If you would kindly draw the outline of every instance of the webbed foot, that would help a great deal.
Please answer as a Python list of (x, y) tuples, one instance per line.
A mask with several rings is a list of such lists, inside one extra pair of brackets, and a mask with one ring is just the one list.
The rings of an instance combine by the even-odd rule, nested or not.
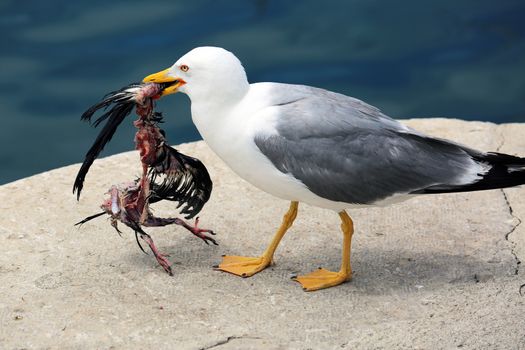
[(263, 270), (271, 264), (271, 260), (269, 258), (261, 257), (228, 256), (227, 256), (223, 256), (223, 261), (217, 266), (214, 267), (219, 270), (231, 273), (238, 276), (245, 277), (249, 277)]
[(298, 276), (291, 278), (295, 281), (299, 282), (302, 286), (304, 291), (313, 291), (331, 287), (341, 284), (351, 279), (352, 273), (350, 272), (346, 273), (341, 271), (337, 272), (330, 271), (322, 268), (305, 275)]

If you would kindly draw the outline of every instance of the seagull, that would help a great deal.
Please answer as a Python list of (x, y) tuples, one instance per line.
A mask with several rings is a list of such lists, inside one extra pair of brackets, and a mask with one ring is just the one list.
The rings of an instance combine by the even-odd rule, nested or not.
[(161, 95), (183, 92), (190, 98), (192, 119), (205, 142), (240, 177), (267, 193), (291, 202), (289, 208), (267, 249), (259, 257), (225, 256), (217, 269), (243, 277), (250, 277), (266, 268), (272, 263), (275, 250), (297, 215), (299, 202), (335, 211), (340, 217), (343, 236), (341, 266), (339, 272), (320, 268), (308, 274), (293, 277), (308, 292), (338, 285), (351, 279), (352, 275), (350, 256), (354, 224), (346, 209), (387, 205), (425, 194), (477, 191), (517, 186), (525, 183), (525, 158), (493, 152), (486, 153), (443, 139), (431, 137), (406, 126), (382, 113), (379, 109), (353, 97), (309, 86), (267, 82), (250, 84), (240, 60), (230, 52), (220, 47), (197, 47), (178, 59), (171, 67), (146, 77), (143, 81), (167, 84)]

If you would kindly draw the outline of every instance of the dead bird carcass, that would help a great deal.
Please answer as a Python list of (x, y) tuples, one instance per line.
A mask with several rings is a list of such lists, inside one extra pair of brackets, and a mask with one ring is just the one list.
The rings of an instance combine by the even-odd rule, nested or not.
[[(112, 186), (108, 192), (109, 196), (101, 206), (104, 211), (86, 218), (75, 225), (80, 225), (101, 215), (108, 214), (115, 229), (120, 233), (116, 223), (121, 222), (134, 230), (140, 248), (139, 237), (147, 243), (159, 263), (168, 274), (172, 275), (171, 266), (165, 255), (158, 251), (151, 237), (141, 227), (165, 226), (172, 224), (180, 225), (207, 243), (211, 242), (216, 245), (216, 241), (204, 233), (215, 234), (212, 230), (198, 228), (198, 217), (194, 226), (179, 218), (159, 218), (154, 216), (149, 209), (150, 204), (164, 200), (178, 202), (178, 207), (187, 220), (197, 215), (210, 197), (212, 189), (212, 182), (205, 166), (197, 159), (183, 154), (167, 144), (164, 131), (158, 126), (162, 121), (162, 115), (154, 110), (155, 102), (161, 95), (167, 84), (145, 83), (147, 84), (132, 84), (105, 96), (102, 101), (92, 106), (80, 118), (96, 127), (107, 121), (87, 154), (75, 180), (73, 191), (79, 199), (89, 169), (104, 147), (110, 141), (118, 127), (134, 108), (139, 118), (133, 123), (137, 129), (135, 137), (136, 148), (139, 152), (142, 166), (142, 174), (136, 181)], [(100, 108), (106, 111), (95, 120), (91, 119)]]

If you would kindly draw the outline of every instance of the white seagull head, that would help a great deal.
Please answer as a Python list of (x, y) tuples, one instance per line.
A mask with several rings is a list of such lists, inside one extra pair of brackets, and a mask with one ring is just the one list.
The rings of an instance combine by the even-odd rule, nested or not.
[(171, 67), (157, 73), (152, 74), (143, 79), (144, 82), (151, 82), (168, 84), (166, 88), (162, 91), (162, 96), (175, 93), (180, 91), (187, 94), (193, 102), (208, 99), (219, 100), (223, 102), (232, 102), (243, 97), (249, 89), (249, 85), (245, 71), (239, 59), (232, 53), (222, 48), (206, 46), (193, 49), (176, 61)]

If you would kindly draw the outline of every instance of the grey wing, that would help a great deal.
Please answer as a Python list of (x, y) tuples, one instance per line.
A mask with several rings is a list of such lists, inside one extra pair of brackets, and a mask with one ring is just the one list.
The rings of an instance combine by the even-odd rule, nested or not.
[(361, 101), (320, 90), (322, 94), (307, 95), (295, 102), (278, 106), (277, 135), (256, 135), (255, 142), (259, 149), (281, 172), (290, 174), (301, 181), (315, 194), (330, 200), (358, 204), (370, 204), (397, 194), (416, 193), (428, 188), (437, 189), (464, 185), (480, 178), (478, 174), (484, 167), (473, 159), (477, 152), (457, 144), (433, 138), (414, 132)]

